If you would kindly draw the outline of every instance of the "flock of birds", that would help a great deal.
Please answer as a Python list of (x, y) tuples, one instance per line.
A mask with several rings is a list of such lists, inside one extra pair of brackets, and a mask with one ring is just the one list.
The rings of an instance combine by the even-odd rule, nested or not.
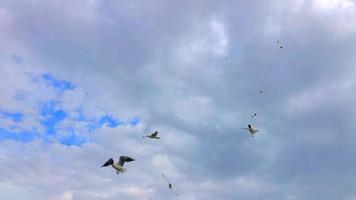
[[(106, 167), (110, 166), (115, 169), (116, 173), (117, 174), (124, 173), (126, 170), (126, 168), (124, 168), (124, 164), (127, 162), (131, 162), (136, 160), (128, 156), (120, 156), (118, 162), (117, 160), (116, 164), (113, 158), (111, 158), (104, 163), (101, 167)], [(152, 133), (142, 137), (142, 138), (159, 139), (161, 138), (159, 137), (158, 136), (158, 131), (156, 131)], [(168, 179), (165, 174), (161, 173), (161, 174), (163, 178), (168, 184), (168, 188), (173, 191), (173, 187), (171, 182)], [(176, 196), (177, 195), (179, 194), (175, 192)]]
[[(128, 156), (120, 156), (118, 161), (115, 164), (115, 161), (111, 158), (105, 162), (102, 166), (102, 167), (106, 167), (110, 166), (115, 169), (116, 173), (117, 174), (124, 173), (126, 170), (126, 168), (124, 168), (124, 164), (127, 162), (131, 162), (136, 160)], [(256, 133), (260, 130), (254, 127), (250, 124), (248, 124), (247, 127), (243, 128), (242, 128), (250, 133), (252, 138), (253, 138)], [(143, 138), (156, 139), (160, 139), (160, 137), (158, 137), (158, 131), (156, 131), (152, 133), (144, 136), (141, 137)], [(173, 187), (171, 182), (168, 179), (165, 174), (161, 173), (161, 174), (163, 178), (167, 183), (168, 184), (168, 188), (173, 191)], [(258, 115), (257, 114), (255, 111), (254, 113), (252, 113), (251, 117), (254, 118)], [(283, 47), (280, 43), (280, 41), (277, 41), (277, 44), (281, 46), (278, 47), (282, 49)], [(263, 92), (264, 91), (260, 90), (259, 93), (262, 94)], [(227, 57), (225, 57), (225, 60), (227, 60)], [(178, 195), (176, 192), (174, 193), (177, 195)]]

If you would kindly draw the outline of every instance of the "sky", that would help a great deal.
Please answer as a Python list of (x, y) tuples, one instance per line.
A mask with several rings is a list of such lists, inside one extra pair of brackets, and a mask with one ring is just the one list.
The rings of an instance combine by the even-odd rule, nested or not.
[[(7, 200), (112, 200), (116, 199), (137, 200), (165, 200), (170, 199), (193, 200), (255, 200), (259, 199), (272, 200), (356, 200), (356, 147), (356, 94), (356, 56), (356, 0), (194, 0), (152, 0), (148, 1), (102, 0), (52, 1), (38, 0), (0, 0), (0, 197)], [(136, 161), (125, 164), (127, 171), (117, 176), (112, 168), (99, 168), (110, 158), (118, 159), (122, 154), (132, 157)], [(249, 123), (260, 130), (253, 139), (243, 128)], [(161, 140), (152, 140), (141, 137), (158, 130)], [(169, 190), (161, 172), (169, 178), (178, 196)], [(255, 118), (251, 119), (251, 113), (258, 113)]]

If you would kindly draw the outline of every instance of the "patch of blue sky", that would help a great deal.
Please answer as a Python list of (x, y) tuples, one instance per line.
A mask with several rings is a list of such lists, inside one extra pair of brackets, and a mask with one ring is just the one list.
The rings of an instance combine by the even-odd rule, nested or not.
[(7, 118), (15, 122), (18, 122), (22, 121), (23, 117), (23, 114), (19, 112), (9, 112), (0, 110), (0, 116), (5, 117), (3, 118)]
[(21, 133), (11, 131), (6, 129), (0, 128), (0, 141), (7, 140), (12, 140), (24, 142), (28, 142), (34, 140), (36, 138), (37, 134), (33, 132), (19, 132)]
[(60, 143), (67, 146), (80, 146), (88, 142), (88, 139), (83, 137), (81, 137), (72, 133), (71, 135), (60, 139), (59, 140)]
[(55, 101), (48, 101), (50, 102), (42, 103), (40, 106), (40, 115), (45, 118), (41, 121), (41, 123), (46, 129), (46, 134), (54, 134), (56, 133), (55, 128), (57, 123), (63, 120), (67, 117), (67, 113), (64, 110), (56, 108), (57, 102)]
[[(57, 124), (63, 120), (69, 117), (67, 112), (59, 107), (60, 101), (56, 100), (45, 102), (41, 102), (39, 106), (39, 110), (38, 114), (42, 117), (41, 123), (44, 127), (46, 131), (42, 134), (40, 133), (18, 132), (17, 127), (12, 128), (8, 129), (0, 128), (0, 141), (8, 139), (25, 142), (31, 141), (34, 139), (39, 139), (47, 143), (53, 143), (58, 142), (64, 145), (71, 146), (80, 146), (88, 142), (92, 142), (90, 135), (84, 136), (77, 134), (75, 128), (69, 126), (65, 131), (65, 136), (58, 135)], [(91, 132), (104, 126), (115, 128), (122, 125), (128, 125), (135, 126), (140, 123), (140, 118), (135, 117), (130, 120), (125, 122), (110, 114), (106, 114), (100, 117), (95, 119), (85, 115), (80, 107), (76, 110), (79, 114), (74, 118), (69, 119), (75, 122), (87, 122), (87, 131)], [(15, 122), (20, 122), (24, 117), (22, 113), (16, 112), (7, 112), (0, 109), (0, 117), (11, 119)]]
[(105, 124), (109, 127), (111, 128), (115, 128), (120, 125), (122, 125), (125, 123), (123, 122), (122, 122), (118, 119), (112, 116), (113, 115), (106, 115), (102, 116), (100, 120), (99, 121), (99, 125), (101, 126)]
[(57, 141), (62, 144), (68, 146), (80, 146), (85, 143), (86, 143), (91, 140), (89, 138), (78, 135), (73, 127), (68, 127), (66, 131), (67, 135), (63, 136), (57, 135)]
[(128, 123), (133, 126), (137, 126), (140, 122), (140, 119), (137, 117), (135, 117), (132, 119), (130, 119), (132, 120)]
[(51, 87), (52, 86), (56, 91), (61, 92), (63, 92), (67, 90), (73, 90), (76, 86), (71, 82), (65, 80), (61, 80), (57, 79), (50, 74), (48, 73), (46, 73), (41, 76), (43, 80), (47, 81)]

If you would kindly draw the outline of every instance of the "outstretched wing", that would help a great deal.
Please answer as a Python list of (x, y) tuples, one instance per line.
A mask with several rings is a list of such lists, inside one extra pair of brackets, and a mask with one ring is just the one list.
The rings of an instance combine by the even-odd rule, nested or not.
[(171, 185), (170, 181), (168, 180), (166, 176), (162, 173), (161, 172), (162, 177), (166, 180), (169, 185)]
[(157, 130), (156, 132), (152, 133), (151, 135), (152, 137), (156, 137), (158, 134)]
[(114, 162), (115, 161), (111, 158), (103, 164), (102, 167), (105, 167), (113, 164)]
[(248, 130), (249, 132), (249, 129), (247, 128), (242, 128), (240, 129)]
[(124, 166), (125, 161), (126, 162), (130, 162), (136, 160), (132, 158), (127, 156), (120, 156), (119, 162), (118, 162), (120, 166)]

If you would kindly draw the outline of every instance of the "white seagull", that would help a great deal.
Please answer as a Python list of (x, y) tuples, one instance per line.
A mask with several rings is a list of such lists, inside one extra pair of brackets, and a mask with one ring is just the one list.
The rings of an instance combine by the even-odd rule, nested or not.
[(119, 161), (115, 163), (114, 164), (114, 160), (111, 158), (102, 165), (102, 167), (106, 167), (111, 165), (116, 171), (116, 174), (123, 173), (126, 171), (126, 168), (123, 167), (125, 162), (130, 162), (136, 160), (127, 156), (120, 156)]
[(248, 123), (248, 128), (243, 128), (241, 129), (248, 130), (249, 131), (252, 137), (254, 137), (254, 133), (255, 135), (259, 130), (253, 127), (249, 124)]
[(158, 133), (156, 130), (155, 132), (149, 135), (144, 136), (141, 138), (149, 137), (147, 138), (156, 139), (160, 139), (160, 137), (158, 137)]

